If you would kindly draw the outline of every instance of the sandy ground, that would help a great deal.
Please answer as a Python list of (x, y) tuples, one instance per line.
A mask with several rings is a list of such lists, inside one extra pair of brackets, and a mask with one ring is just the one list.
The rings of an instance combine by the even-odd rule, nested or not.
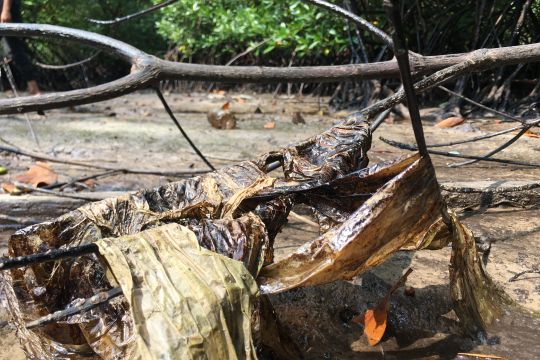
[[(371, 359), (417, 358), (436, 355), (444, 359), (453, 359), (459, 351), (492, 353), (510, 358), (533, 359), (540, 357), (538, 320), (520, 312), (510, 314), (494, 326), (487, 343), (483, 345), (460, 336), (451, 308), (448, 290), (448, 276), (449, 248), (444, 250), (397, 254), (386, 263), (352, 281), (292, 291), (272, 298), (276, 311), (291, 335), (308, 358), (321, 359), (367, 358)], [(40, 149), (31, 141), (23, 116), (0, 117), (0, 137), (21, 147), (59, 157), (119, 166), (168, 170), (203, 169), (204, 165), (190, 149), (151, 93), (138, 93), (114, 100), (70, 109), (49, 111), (46, 117), (30, 115), (40, 142)], [(342, 114), (330, 114), (318, 99), (259, 96), (193, 94), (189, 96), (173, 94), (168, 97), (180, 120), (194, 141), (216, 166), (224, 166), (238, 160), (247, 159), (318, 133), (338, 122)], [(516, 273), (538, 267), (540, 262), (540, 214), (537, 209), (498, 208), (459, 212), (462, 219), (475, 233), (492, 243), (491, 253), (485, 258), (487, 272), (521, 306), (529, 311), (540, 312), (540, 276), (536, 274), (525, 275), (515, 282), (507, 281)], [(363, 312), (369, 306), (373, 306), (407, 267), (415, 268), (407, 283), (415, 289), (415, 297), (405, 296), (402, 291), (396, 293), (391, 302), (388, 334), (380, 345), (369, 348), (359, 329), (348, 322), (349, 315)], [(446, 166), (456, 160), (434, 156), (439, 181), (506, 180), (540, 180), (540, 169), (487, 163), (457, 168)], [(430, 121), (425, 121), (426, 139), (431, 143), (460, 139), (507, 128), (511, 125), (491, 119), (475, 119), (453, 129), (437, 129)], [(381, 125), (375, 136), (370, 156), (372, 163), (393, 158), (405, 152), (381, 143), (379, 136), (409, 142), (413, 140), (410, 123), (398, 123)], [(126, 191), (159, 185), (176, 179), (169, 176), (118, 175), (98, 180), (94, 191)], [(293, 220), (279, 236), (276, 246), (276, 256), (282, 257), (294, 250), (298, 245), (317, 236), (317, 229)], [(238, 118), (238, 129), (228, 131), (212, 129), (206, 120), (206, 111), (220, 106), (229, 100)], [(540, 138), (522, 138), (519, 142), (497, 156), (509, 159), (536, 161), (540, 149)], [(0, 311), (0, 359), (18, 359), (23, 357), (11, 328), (1, 323), (7, 317)], [(477, 143), (457, 146), (450, 150), (471, 154), (485, 153), (513, 135), (509, 134)], [(10, 169), (10, 175), (25, 170), (33, 160), (0, 152), (0, 163)], [(102, 171), (55, 164), (54, 168), (61, 176), (62, 181)], [(306, 124), (294, 125), (290, 119), (294, 111), (302, 111)], [(0, 246), (5, 246), (9, 232), (4, 232), (0, 237)], [(263, 126), (269, 122), (275, 122), (275, 128), (267, 129)]]

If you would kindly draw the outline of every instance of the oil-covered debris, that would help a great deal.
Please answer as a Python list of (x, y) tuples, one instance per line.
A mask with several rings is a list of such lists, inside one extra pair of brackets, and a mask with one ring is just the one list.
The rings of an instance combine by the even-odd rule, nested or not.
[[(157, 358), (181, 351), (204, 351), (219, 343), (222, 350), (215, 358), (256, 357), (250, 338), (279, 358), (295, 358), (298, 352), (281, 333), (268, 301), (255, 300), (253, 279), (257, 279), (263, 293), (275, 293), (301, 286), (320, 284), (352, 277), (379, 264), (400, 249), (438, 248), (445, 245), (459, 233), (449, 231), (439, 216), (445, 207), (430, 159), (415, 155), (368, 167), (367, 152), (370, 148), (371, 136), (367, 122), (356, 120), (335, 127), (302, 143), (267, 154), (255, 161), (248, 161), (203, 175), (117, 198), (89, 204), (52, 221), (29, 227), (14, 234), (10, 240), (10, 256), (21, 256), (49, 250), (92, 243), (99, 244), (101, 252), (12, 270), (11, 279), (3, 280), (11, 299), (10, 306), (22, 340), (28, 353), (36, 357), (56, 358), (68, 354), (98, 359), (129, 358), (135, 353), (147, 358)], [(273, 243), (276, 235), (285, 224), (292, 205), (303, 204), (311, 208), (319, 221), (322, 235), (300, 248), (284, 260), (273, 263)], [(25, 322), (62, 309), (73, 303), (120, 285), (124, 295), (90, 311), (29, 331), (24, 326)], [(466, 261), (454, 281), (470, 281), (465, 275), (480, 263)], [(272, 176), (266, 168), (278, 160), (284, 168), (281, 175)], [(193, 301), (205, 305), (206, 312), (192, 308)], [(161, 322), (167, 322), (168, 329), (154, 329)], [(230, 268), (238, 275), (221, 276)], [(204, 301), (191, 292), (203, 293), (208, 302)], [(211, 318), (203, 314), (215, 314), (221, 321)], [(476, 250), (473, 245), (468, 251), (474, 255)], [(250, 321), (245, 320), (256, 306)], [(217, 325), (225, 333), (216, 334)], [(227, 331), (232, 339), (225, 340)]]

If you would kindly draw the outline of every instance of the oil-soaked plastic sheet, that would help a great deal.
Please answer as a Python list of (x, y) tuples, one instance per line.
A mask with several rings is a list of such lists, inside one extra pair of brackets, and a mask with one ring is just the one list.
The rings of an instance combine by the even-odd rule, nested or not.
[(111, 283), (119, 283), (129, 304), (129, 310), (134, 323), (135, 339), (131, 344), (134, 348), (127, 351), (128, 359), (256, 359), (251, 333), (251, 317), (253, 304), (259, 290), (254, 279), (242, 263), (200, 247), (194, 232), (177, 224), (169, 224), (128, 236), (104, 239), (97, 242), (101, 253), (105, 258), (110, 270)]
[[(275, 293), (302, 286), (326, 283), (341, 279), (349, 279), (362, 272), (377, 265), (388, 258), (388, 256), (408, 244), (415, 243), (424, 237), (432, 225), (440, 216), (444, 203), (440, 193), (431, 160), (417, 156), (402, 161), (415, 160), (406, 169), (395, 176), (369, 198), (340, 225), (330, 229), (320, 237), (302, 246), (286, 258), (264, 268), (258, 279), (261, 289), (265, 293)], [(401, 165), (397, 163), (390, 166), (398, 169)]]

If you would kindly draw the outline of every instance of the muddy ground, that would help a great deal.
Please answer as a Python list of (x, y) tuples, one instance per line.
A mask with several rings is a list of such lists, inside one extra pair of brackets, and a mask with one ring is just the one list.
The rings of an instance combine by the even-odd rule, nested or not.
[[(514, 274), (540, 267), (540, 212), (531, 203), (526, 209), (504, 201), (490, 208), (455, 209), (483, 242), (491, 244), (491, 252), (484, 256), (487, 272), (512, 297), (522, 310), (513, 310), (492, 327), (484, 343), (461, 336), (450, 302), (448, 283), (449, 250), (398, 253), (384, 264), (350, 282), (343, 282), (292, 291), (272, 297), (272, 301), (283, 324), (307, 358), (320, 359), (364, 358), (369, 359), (454, 359), (459, 352), (489, 353), (513, 359), (535, 359), (540, 357), (539, 320), (529, 312), (540, 312), (540, 274), (524, 274), (518, 281), (508, 282)], [(205, 168), (180, 135), (152, 93), (138, 93), (102, 103), (46, 112), (46, 116), (29, 115), (41, 143), (38, 148), (29, 136), (24, 115), (0, 117), (0, 136), (6, 141), (28, 150), (38, 151), (53, 156), (126, 168), (145, 168), (164, 171)], [(329, 113), (325, 99), (215, 93), (215, 94), (167, 95), (173, 108), (193, 140), (217, 167), (255, 156), (318, 133), (341, 120), (343, 113)], [(465, 167), (451, 168), (447, 165), (459, 160), (433, 156), (439, 182), (508, 181), (513, 180), (540, 181), (540, 169), (483, 162)], [(372, 348), (368, 345), (360, 327), (351, 323), (349, 318), (375, 305), (408, 266), (414, 269), (407, 282), (414, 290), (414, 296), (406, 296), (401, 289), (392, 297), (389, 314), (389, 328), (382, 343)], [(502, 122), (498, 118), (468, 119), (465, 124), (449, 129), (436, 129), (428, 115), (432, 109), (424, 109), (426, 136), (429, 143), (461, 139), (504, 129), (514, 125)], [(386, 145), (378, 139), (382, 136), (405, 142), (413, 141), (410, 124), (405, 122), (384, 123), (375, 133), (370, 158), (371, 163), (393, 158), (406, 152)], [(177, 179), (169, 176), (123, 174), (101, 178), (87, 191), (130, 191), (145, 187), (153, 187)], [(279, 236), (275, 253), (281, 257), (292, 251), (300, 244), (319, 235), (317, 229), (293, 219)], [(537, 161), (540, 150), (540, 138), (525, 137), (497, 156), (515, 160)], [(217, 130), (210, 127), (206, 119), (206, 112), (221, 105), (228, 100), (239, 121), (235, 130)], [(5, 324), (6, 315), (0, 311), (0, 360), (24, 358), (11, 327)], [(482, 155), (513, 135), (509, 134), (484, 141), (442, 149)], [(34, 161), (28, 158), (0, 152), (0, 164), (9, 168), (9, 174), (0, 178), (1, 182), (18, 172), (24, 171)], [(53, 167), (63, 181), (103, 171), (54, 163)], [(4, 252), (8, 236), (16, 225), (10, 224), (0, 235), (0, 246)], [(301, 111), (306, 123), (299, 125), (292, 124), (292, 112)], [(270, 130), (264, 126), (273, 122), (276, 126)]]

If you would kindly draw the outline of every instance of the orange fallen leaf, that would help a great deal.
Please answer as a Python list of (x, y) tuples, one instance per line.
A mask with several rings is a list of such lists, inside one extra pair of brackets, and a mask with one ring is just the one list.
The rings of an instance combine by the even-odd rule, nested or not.
[(365, 312), (364, 317), (364, 332), (367, 336), (368, 342), (371, 346), (378, 344), (382, 338), (385, 332), (387, 324), (387, 310), (388, 304), (386, 299), (374, 308), (376, 309), (369, 309)]
[(274, 129), (276, 125), (275, 121), (269, 121), (271, 122), (267, 122), (264, 126), (265, 129)]
[(36, 164), (32, 165), (27, 172), (17, 175), (13, 178), (18, 182), (28, 184), (29, 184), (35, 187), (44, 186), (50, 185), (56, 183), (58, 179), (58, 175), (54, 172), (48, 164), (44, 162), (36, 162)]
[(224, 110), (228, 110), (230, 106), (230, 102), (226, 102), (222, 105), (221, 109)]
[(505, 360), (505, 358), (499, 356), (493, 355), (489, 355), (470, 353), (458, 353), (457, 359), (461, 359), (466, 360), (464, 359), (473, 360)]
[[(532, 138), (540, 138), (540, 134), (539, 134), (532, 132), (530, 129), (526, 131), (523, 135), (524, 136)], [(515, 132), (513, 133), (516, 134), (519, 132), (517, 131)]]
[(387, 317), (388, 303), (391, 295), (400, 287), (404, 285), (408, 275), (413, 271), (410, 267), (405, 274), (399, 279), (374, 309), (368, 309), (363, 316), (355, 316), (351, 321), (364, 325), (364, 332), (368, 340), (368, 343), (372, 346), (378, 344), (384, 335), (387, 324)]
[(450, 117), (448, 118), (443, 120), (436, 124), (435, 127), (440, 128), (449, 128), (454, 127), (461, 124), (465, 121), (465, 119), (461, 117)]
[(14, 185), (15, 184), (7, 183), (2, 183), (1, 186), (4, 191), (10, 194), (16, 195), (21, 193), (23, 192)]

